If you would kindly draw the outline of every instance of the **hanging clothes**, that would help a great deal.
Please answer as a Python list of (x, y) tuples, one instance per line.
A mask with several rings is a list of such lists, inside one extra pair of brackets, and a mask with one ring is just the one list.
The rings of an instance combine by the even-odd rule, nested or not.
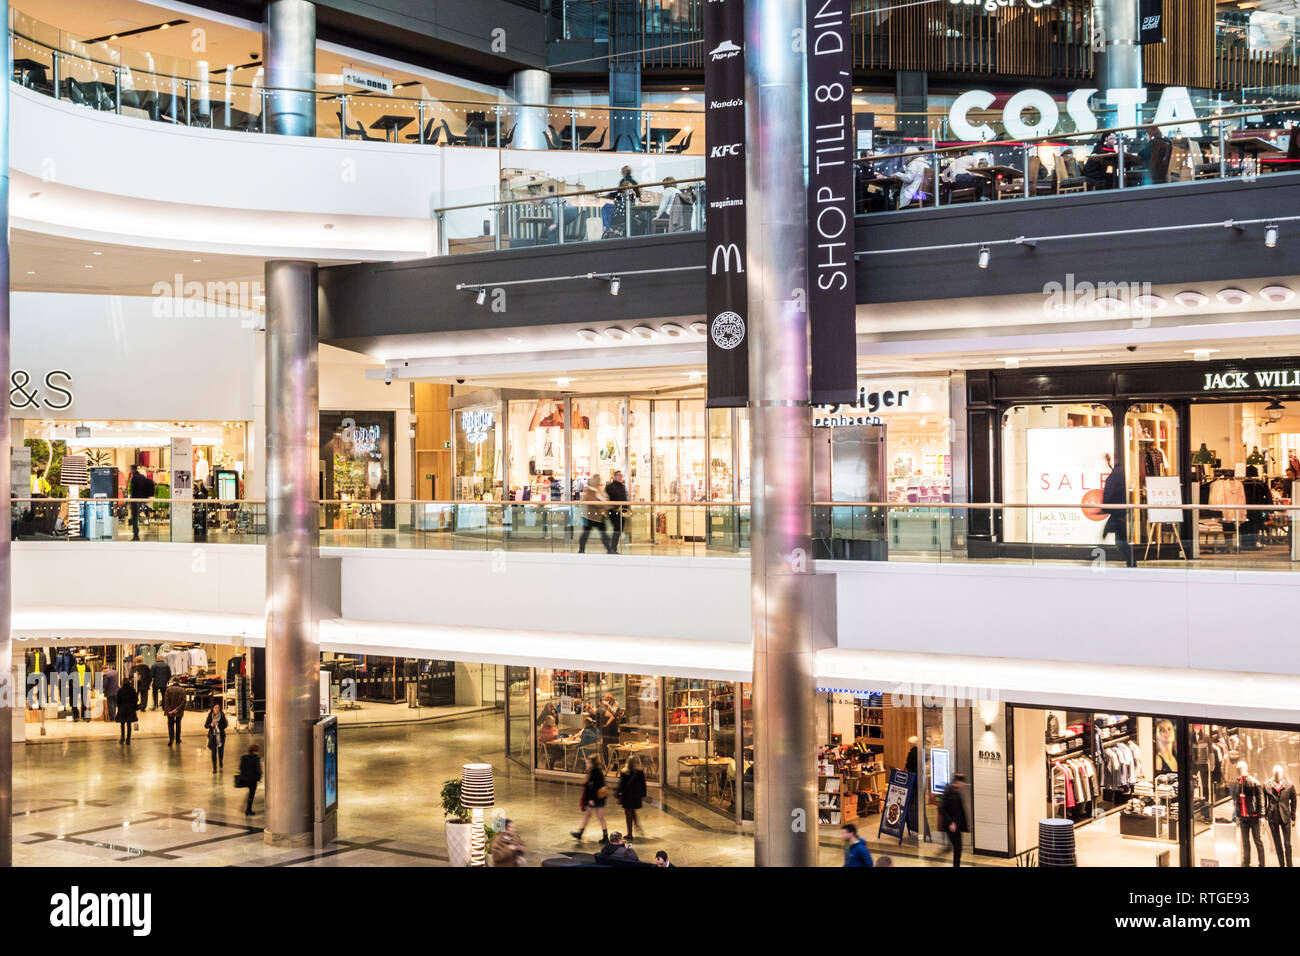
[[(1218, 478), (1210, 487), (1209, 504), (1214, 505), (1246, 505), (1245, 489), (1241, 481), (1232, 476), (1231, 478)], [(1245, 520), (1246, 511), (1225, 508), (1222, 513), (1224, 522), (1238, 523)]]

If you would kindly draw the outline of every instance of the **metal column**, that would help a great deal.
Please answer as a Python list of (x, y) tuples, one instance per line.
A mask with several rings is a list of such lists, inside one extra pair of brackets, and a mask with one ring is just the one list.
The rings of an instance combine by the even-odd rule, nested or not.
[[(0, 530), (0, 866), (10, 867), (12, 859), (13, 717), (22, 689), (13, 685), (11, 618), (11, 531), (10, 521), (3, 521)], [(0, 95), (0, 291), (0, 366), (8, 383), (10, 372), (10, 356), (9, 159), (9, 84), (5, 83)], [(0, 500), (10, 501), (10, 421), (7, 410), (0, 418)], [(3, 45), (3, 69), (0, 76), (12, 76), (12, 44), (6, 41)], [(8, 3), (0, 0), (4, 23), (8, 23)], [(25, 496), (30, 493), (23, 488), (19, 493)]]
[(748, 289), (752, 476), (751, 598), (754, 648), (753, 689), (755, 748), (755, 863), (759, 866), (815, 866), (817, 846), (813, 645), (810, 602), (812, 490), (808, 315), (796, 305), (807, 287), (805, 174), (803, 169), (804, 77), (802, 57), (792, 52), (789, 38), (804, 27), (803, 0), (750, 0), (745, 9), (746, 63)]
[(264, 123), (264, 132), (286, 135), (313, 136), (316, 128), (315, 73), (316, 22), (314, 4), (305, 0), (269, 0), (264, 8), (263, 39), (265, 70), (264, 115), (269, 112), (269, 122)]
[(313, 611), (313, 580), (319, 540), (318, 505), (318, 345), (317, 268), (316, 263), (280, 260), (266, 262), (266, 413), (267, 417), (266, 492), (267, 525), (266, 582), (267, 601), (266, 842), (277, 845), (309, 845), (313, 836), (313, 725), (319, 714), (319, 643)]
[(514, 136), (511, 142), (513, 148), (543, 150), (548, 148), (547, 134), (551, 83), (550, 74), (543, 70), (522, 70), (512, 75), (512, 95), (518, 105)]
[[(1094, 73), (1104, 97), (1110, 89), (1131, 89), (1143, 87), (1142, 49), (1138, 38), (1139, 20), (1138, 0), (1100, 0), (1093, 4), (1094, 30), (1099, 30), (1103, 46), (1096, 58)], [(1100, 125), (1104, 127), (1119, 125), (1113, 112), (1108, 109)]]

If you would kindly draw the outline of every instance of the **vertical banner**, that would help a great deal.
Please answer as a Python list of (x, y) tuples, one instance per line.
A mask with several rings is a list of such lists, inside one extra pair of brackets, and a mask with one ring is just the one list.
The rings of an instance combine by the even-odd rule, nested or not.
[(809, 281), (808, 302), (811, 333), (811, 399), (813, 405), (852, 404), (856, 399), (856, 303), (854, 223), (854, 132), (850, 0), (806, 0), (806, 29), (808, 73), (808, 237)]
[(173, 437), (170, 441), (170, 540), (174, 542), (189, 542), (194, 540), (192, 523), (193, 517), (192, 505), (178, 503), (193, 500), (193, 455), (192, 440), (188, 437)]
[(1163, 19), (1163, 0), (1139, 0), (1139, 45), (1146, 45), (1164, 42)]
[(746, 203), (744, 20), (744, 0), (712, 0), (704, 5), (706, 166), (705, 171), (707, 283), (706, 301), (708, 332), (707, 359), (708, 407), (744, 407), (748, 400), (748, 324), (746, 275)]

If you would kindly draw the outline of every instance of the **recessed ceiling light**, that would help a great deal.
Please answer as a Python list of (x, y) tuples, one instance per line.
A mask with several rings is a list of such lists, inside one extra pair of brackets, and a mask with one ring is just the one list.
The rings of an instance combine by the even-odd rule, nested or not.
[(325, 223), (322, 227), (327, 230), (332, 230), (334, 227), (334, 223)]
[(604, 330), (604, 336), (614, 341), (624, 341), (630, 337), (627, 331), (618, 327), (612, 327)]
[(707, 334), (708, 328), (706, 323), (702, 322), (694, 322), (690, 324), (690, 331), (697, 335), (703, 336)]
[(685, 87), (681, 87), (681, 91), (685, 92), (689, 92), (691, 88), (688, 86), (683, 86)]
[(34, 270), (30, 270), (25, 274), (30, 275), (35, 275), (36, 273)]
[(1295, 293), (1288, 287), (1276, 285), (1269, 285), (1261, 289), (1259, 293), (1261, 297), (1270, 302), (1284, 302), (1289, 301), (1294, 297)]
[(1188, 308), (1194, 308), (1202, 306), (1208, 302), (1208, 296), (1200, 292), (1188, 290), (1177, 293), (1174, 297), (1177, 302), (1181, 305)]
[(1000, 359), (1004, 364), (1007, 369), (1016, 369), (1020, 367), (1021, 358), (1016, 357), (1005, 357)]
[(524, 340), (520, 338), (515, 336), (508, 336), (507, 341), (513, 344), (521, 344)]
[(95, 267), (91, 264), (87, 264), (83, 267), (86, 269), (92, 269)]
[(1240, 289), (1232, 288), (1227, 288), (1218, 291), (1216, 295), (1221, 302), (1231, 305), (1240, 305), (1246, 303), (1251, 297), (1250, 293)]
[(569, 378), (562, 377), (555, 380), (557, 385), (561, 388), (567, 388), (571, 384), (573, 380)]
[(593, 343), (601, 341), (601, 337), (599, 333), (591, 329), (582, 329), (577, 332), (578, 337), (589, 343)]
[(632, 329), (632, 333), (642, 340), (651, 340), (657, 337), (658, 333), (654, 329), (647, 326), (637, 326)]
[(1096, 308), (1101, 312), (1111, 314), (1118, 314), (1127, 311), (1127, 305), (1122, 299), (1106, 296), (1097, 298), (1095, 301)]
[(1184, 350), (1186, 354), (1191, 354), (1195, 361), (1209, 361), (1212, 354), (1219, 352), (1221, 350), (1206, 348), (1200, 348), (1198, 349), (1190, 349)]
[(686, 334), (686, 330), (679, 325), (671, 323), (660, 326), (660, 331), (667, 336), (671, 338), (681, 337)]
[(192, 262), (197, 263), (198, 263), (202, 262), (201, 258), (194, 258), (193, 260), (192, 258)]
[(704, 381), (704, 372), (687, 372), (686, 375), (693, 382), (700, 382)]
[(95, 256), (101, 256), (104, 254), (100, 251), (94, 251), (91, 253)]
[(1135, 305), (1144, 310), (1157, 311), (1167, 307), (1168, 303), (1166, 299), (1161, 296), (1153, 294), (1141, 294), (1134, 297), (1133, 301)]

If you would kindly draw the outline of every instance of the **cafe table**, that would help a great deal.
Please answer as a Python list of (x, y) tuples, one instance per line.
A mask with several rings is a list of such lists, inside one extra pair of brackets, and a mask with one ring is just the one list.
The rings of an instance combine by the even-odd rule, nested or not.
[(387, 142), (395, 142), (398, 132), (411, 123), (414, 118), (410, 115), (401, 115), (385, 114), (371, 124), (370, 129), (375, 130), (382, 130), (386, 132)]

